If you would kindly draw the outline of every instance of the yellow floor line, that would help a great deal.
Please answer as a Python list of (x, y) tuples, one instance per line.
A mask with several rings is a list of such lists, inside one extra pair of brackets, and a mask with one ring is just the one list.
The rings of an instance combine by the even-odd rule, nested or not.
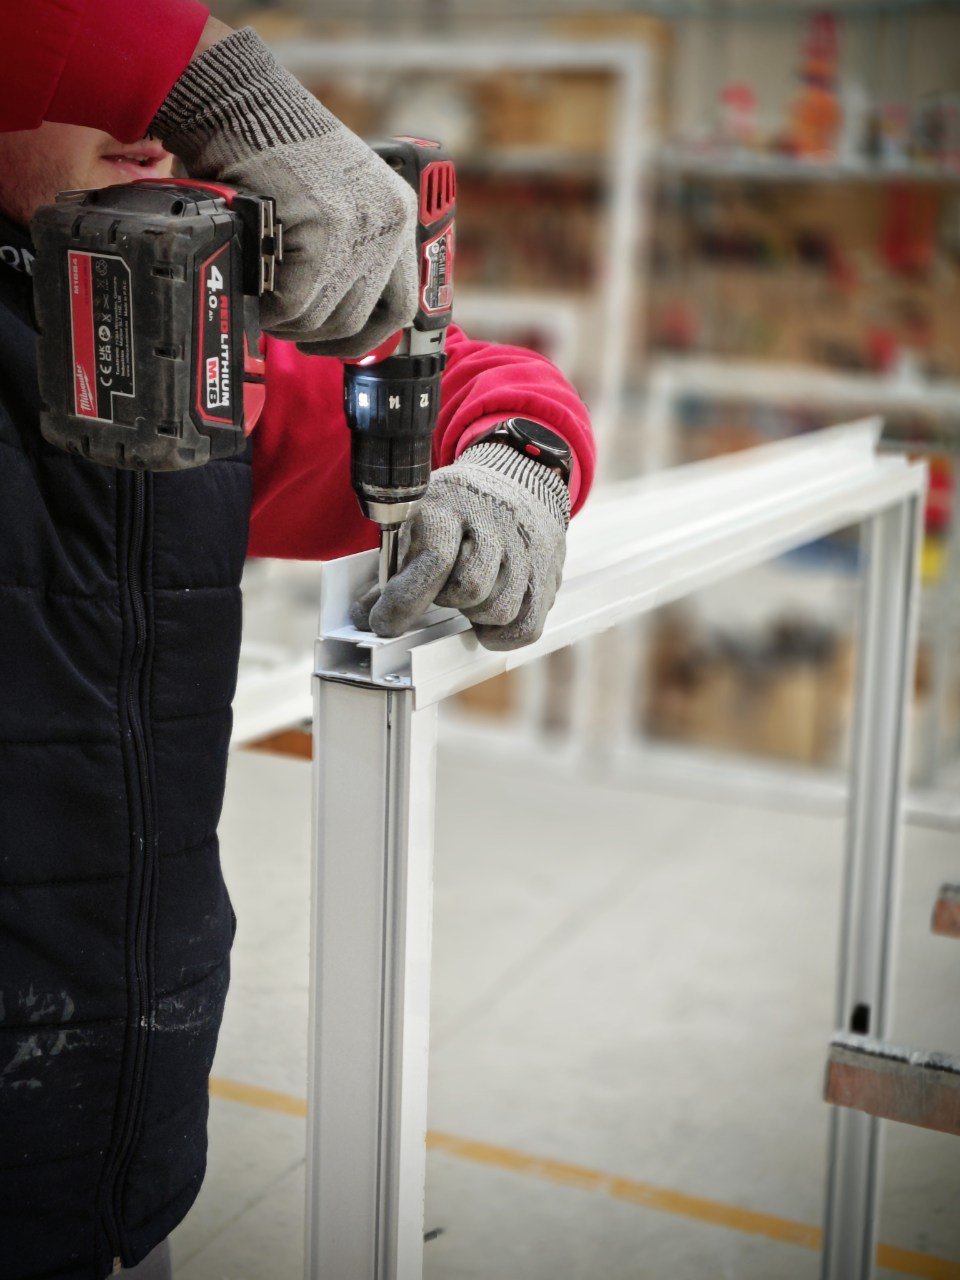
[[(821, 1248), (822, 1233), (819, 1227), (650, 1184), (543, 1157), (537, 1157), (507, 1148), (430, 1130), (427, 1136), (427, 1149), (475, 1163), (547, 1181), (570, 1188), (602, 1194), (657, 1211), (813, 1250)], [(882, 1244), (877, 1247), (877, 1266), (921, 1280), (960, 1280), (960, 1262)], [(292, 1095), (221, 1078), (210, 1078), (211, 1096), (282, 1114), (306, 1117), (306, 1101)]]
[(264, 1110), (305, 1118), (307, 1113), (306, 1101), (289, 1094), (221, 1078), (210, 1077), (209, 1082), (209, 1094), (213, 1096)]

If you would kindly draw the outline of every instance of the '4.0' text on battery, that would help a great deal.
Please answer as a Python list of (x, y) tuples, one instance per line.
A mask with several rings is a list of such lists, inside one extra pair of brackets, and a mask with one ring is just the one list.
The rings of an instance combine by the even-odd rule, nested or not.
[(219, 357), (209, 357), (205, 363), (207, 408), (230, 407), (231, 395), (230, 324), (231, 320), (229, 295), (223, 291), (224, 281), (221, 273), (215, 265), (211, 265), (207, 277), (207, 296), (208, 322), (219, 319)]

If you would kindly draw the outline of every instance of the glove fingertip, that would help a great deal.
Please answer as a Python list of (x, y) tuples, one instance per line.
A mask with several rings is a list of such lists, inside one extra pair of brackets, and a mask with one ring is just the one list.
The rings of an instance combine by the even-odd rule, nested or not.
[(473, 629), (479, 644), (486, 650), (495, 652), (508, 650), (514, 646), (504, 640), (502, 627), (494, 626), (479, 626), (474, 624)]
[(481, 646), (490, 651), (504, 652), (525, 647), (536, 642), (541, 638), (543, 631), (542, 625), (533, 629), (526, 629), (522, 627), (482, 625), (478, 626), (474, 623), (474, 631)]
[(349, 615), (351, 623), (356, 629), (368, 631), (371, 630), (370, 611), (369, 606), (364, 605), (362, 601), (357, 601), (351, 606)]
[(372, 629), (371, 622), (371, 612), (380, 599), (380, 591), (378, 586), (374, 584), (365, 590), (350, 607), (349, 616), (352, 625), (358, 629), (368, 631)]
[(401, 636), (408, 627), (408, 619), (393, 615), (391, 611), (374, 608), (370, 614), (369, 628), (380, 638), (391, 639)]

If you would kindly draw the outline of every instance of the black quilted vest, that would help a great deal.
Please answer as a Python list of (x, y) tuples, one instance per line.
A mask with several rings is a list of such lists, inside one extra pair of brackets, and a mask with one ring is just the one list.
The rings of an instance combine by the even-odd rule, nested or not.
[(199, 1190), (205, 1166), (207, 1086), (227, 984), (234, 919), (221, 874), (216, 831), (221, 807), (241, 625), (240, 579), (246, 544), (251, 482), (249, 459), (213, 464), (190, 473), (148, 476), (113, 471), (59, 452), (40, 436), (26, 240), (6, 223), (0, 225), (0, 1204), (1, 1280), (102, 1280), (118, 1255), (128, 1267), (138, 1261), (180, 1221)]

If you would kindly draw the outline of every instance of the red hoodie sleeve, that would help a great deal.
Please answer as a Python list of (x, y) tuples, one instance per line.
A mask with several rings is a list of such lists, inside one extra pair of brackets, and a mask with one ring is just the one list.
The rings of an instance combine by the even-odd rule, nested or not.
[[(362, 516), (349, 479), (349, 434), (343, 410), (343, 365), (335, 359), (302, 355), (293, 344), (267, 338), (265, 406), (253, 437), (253, 504), (248, 555), (300, 559), (330, 559), (372, 547), (377, 541), (376, 527)], [(595, 447), (586, 409), (576, 392), (548, 360), (527, 350), (470, 340), (455, 326), (447, 334), (448, 363), (442, 378), (441, 406), (434, 444), (434, 466), (448, 465), (482, 430), (509, 416), (527, 416), (557, 432), (572, 446), (575, 462), (571, 488), (574, 512), (583, 505), (594, 476)]]
[(143, 137), (159, 106), (191, 58), (208, 16), (208, 8), (194, 0), (0, 0), (0, 22), (7, 54), (0, 84), (0, 131), (35, 129), (45, 120), (89, 126), (106, 132), (126, 143)]

